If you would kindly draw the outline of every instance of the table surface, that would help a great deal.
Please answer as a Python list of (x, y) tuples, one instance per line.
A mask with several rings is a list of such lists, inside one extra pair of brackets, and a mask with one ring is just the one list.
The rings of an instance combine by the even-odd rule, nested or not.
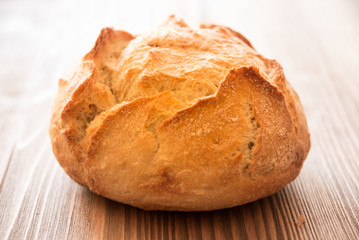
[[(0, 239), (128, 239), (132, 238), (151, 239), (354, 239), (359, 239), (359, 45), (359, 1), (324, 0), (314, 1), (226, 1), (188, 1), (165, 0), (145, 1), (46, 1), (2, 0), (0, 4), (0, 217)], [(52, 153), (47, 130), (52, 100), (56, 92), (57, 82), (85, 52), (90, 49), (102, 27), (112, 26), (136, 33), (148, 30), (160, 24), (171, 13), (177, 14), (194, 27), (203, 22), (227, 25), (241, 32), (250, 39), (257, 50), (265, 56), (276, 59), (283, 65), (286, 76), (300, 96), (306, 113), (311, 134), (312, 148), (299, 177), (279, 192), (269, 197), (239, 207), (209, 212), (148, 212), (108, 200), (95, 194), (71, 181), (59, 166)]]

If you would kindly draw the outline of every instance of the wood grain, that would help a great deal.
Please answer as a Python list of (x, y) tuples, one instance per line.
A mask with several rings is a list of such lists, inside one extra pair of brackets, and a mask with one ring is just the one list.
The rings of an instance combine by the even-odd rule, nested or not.
[[(0, 233), (0, 239), (359, 239), (359, 70), (359, 4), (355, 1), (324, 0), (314, 1), (228, 1), (181, 1), (177, 0), (131, 1), (43, 1), (5, 0), (0, 2)], [(52, 153), (47, 131), (52, 98), (56, 91), (57, 79), (65, 74), (76, 60), (89, 50), (101, 28), (105, 26), (112, 26), (136, 33), (148, 30), (159, 24), (171, 13), (176, 13), (194, 27), (202, 22), (223, 24), (238, 30), (250, 39), (257, 50), (265, 56), (275, 58), (283, 65), (287, 77), (300, 96), (306, 112), (311, 133), (312, 148), (299, 177), (277, 194), (243, 206), (210, 212), (148, 212), (114, 202), (96, 195), (71, 181), (59, 166)], [(305, 217), (305, 223), (297, 222), (300, 215)]]

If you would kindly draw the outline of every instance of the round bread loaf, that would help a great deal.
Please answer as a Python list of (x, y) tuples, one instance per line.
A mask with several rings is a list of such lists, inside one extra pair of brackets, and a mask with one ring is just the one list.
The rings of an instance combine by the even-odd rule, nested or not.
[(83, 57), (81, 64), (66, 78), (59, 80), (59, 89), (54, 105), (50, 128), (53, 151), (60, 164), (72, 179), (96, 193), (116, 201), (149, 210), (169, 210), (196, 211), (220, 209), (244, 204), (275, 193), (297, 177), (310, 148), (310, 140), (305, 117), (299, 98), (285, 78), (282, 68), (278, 62), (268, 59), (257, 53), (248, 40), (230, 28), (216, 25), (201, 25), (199, 29), (193, 30), (181, 20), (171, 15), (166, 23), (148, 33), (135, 36), (123, 31), (103, 28), (93, 49)]

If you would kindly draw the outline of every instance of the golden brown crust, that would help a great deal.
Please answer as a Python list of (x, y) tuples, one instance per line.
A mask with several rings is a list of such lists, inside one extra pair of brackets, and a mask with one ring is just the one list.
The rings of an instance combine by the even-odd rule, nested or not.
[(297, 95), (286, 80), (281, 66), (274, 60), (267, 59), (256, 52), (248, 40), (234, 30), (216, 25), (202, 25), (201, 29), (193, 30), (180, 19), (171, 16), (165, 24), (149, 33), (134, 37), (128, 33), (107, 28), (103, 29), (93, 49), (84, 57), (83, 62), (68, 80), (60, 80), (58, 96), (55, 101), (50, 130), (54, 153), (62, 167), (75, 181), (108, 198), (145, 209), (196, 211), (231, 207), (249, 202), (274, 193), (282, 188), (298, 175), (310, 147), (310, 142), (304, 112)]
[(245, 37), (240, 33), (228, 27), (223, 26), (214, 24), (202, 24), (201, 23), (200, 28), (205, 29), (211, 29), (215, 31), (220, 32), (227, 35), (230, 34), (240, 39), (246, 44), (250, 47), (254, 49), (254, 48), (248, 39)]

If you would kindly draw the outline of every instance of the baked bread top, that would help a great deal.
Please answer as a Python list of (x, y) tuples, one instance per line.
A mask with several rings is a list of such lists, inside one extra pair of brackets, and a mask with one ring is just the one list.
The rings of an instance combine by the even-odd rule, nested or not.
[(199, 29), (192, 29), (179, 19), (171, 15), (166, 23), (148, 33), (135, 36), (123, 31), (103, 28), (93, 48), (67, 78), (59, 80), (59, 88), (54, 107), (50, 128), (53, 151), (60, 164), (72, 179), (95, 192), (111, 199), (145, 209), (170, 210), (209, 210), (236, 206), (267, 196), (281, 189), (298, 175), (310, 148), (310, 141), (305, 116), (298, 96), (286, 80), (281, 66), (274, 60), (268, 59), (257, 53), (248, 40), (239, 33), (229, 28), (216, 25), (201, 25)]

